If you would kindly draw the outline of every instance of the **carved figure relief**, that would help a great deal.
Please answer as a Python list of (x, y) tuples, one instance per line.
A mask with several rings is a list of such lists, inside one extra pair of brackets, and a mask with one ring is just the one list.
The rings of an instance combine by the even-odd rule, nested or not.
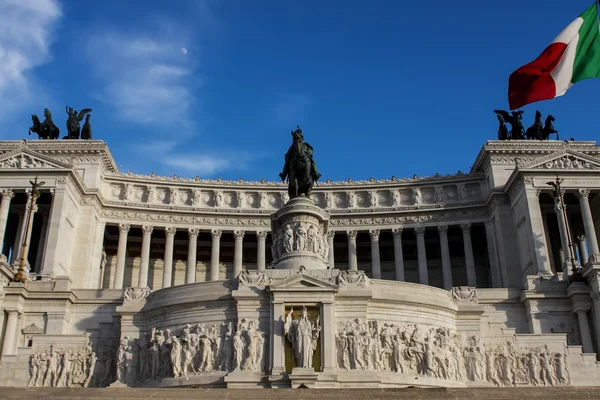
[(193, 190), (192, 199), (192, 206), (197, 207), (201, 206), (202, 197), (201, 199), (201, 197), (202, 193), (200, 189), (195, 189)]
[(100, 376), (94, 376), (98, 360), (90, 345), (84, 346), (80, 348), (72, 348), (60, 349), (52, 344), (46, 352), (32, 354), (29, 359), (29, 378), (27, 386), (32, 387), (79, 387), (100, 386), (104, 381), (104, 377)]
[(223, 205), (223, 195), (221, 191), (214, 191), (214, 207), (222, 207)]
[(242, 319), (235, 330), (232, 323), (208, 326), (201, 324), (194, 326), (187, 324), (178, 335), (173, 335), (169, 329), (161, 330), (153, 328), (151, 332), (141, 339), (132, 339), (125, 337), (121, 342), (117, 359), (117, 380), (131, 386), (151, 380), (156, 381), (172, 377), (176, 378), (219, 371), (232, 371), (236, 369), (260, 371), (266, 372), (266, 359), (267, 333), (259, 328), (258, 321), (250, 321)]
[(244, 192), (240, 191), (237, 191), (236, 194), (236, 204), (238, 208), (243, 208), (245, 207), (244, 203), (245, 195), (244, 197)]
[(356, 206), (356, 196), (354, 191), (348, 191), (347, 194), (347, 204), (348, 208), (355, 208)]
[(339, 368), (350, 370), (364, 370), (389, 371), (405, 374), (412, 374), (463, 382), (488, 382), (498, 386), (535, 385), (565, 385), (570, 383), (570, 379), (565, 354), (551, 352), (547, 345), (534, 348), (523, 347), (519, 349), (510, 341), (503, 344), (483, 344), (477, 336), (465, 338), (453, 334), (446, 328), (431, 328), (425, 331), (419, 325), (409, 324), (400, 326), (376, 321), (363, 321), (356, 319), (338, 324), (336, 332), (336, 340)]
[(459, 286), (461, 287), (453, 287), (449, 293), (450, 296), (455, 303), (460, 302), (467, 302), (478, 303), (477, 295), (477, 291), (475, 287)]
[(370, 191), (369, 194), (370, 207), (372, 208), (377, 207), (377, 192), (375, 191)]
[(327, 209), (331, 209), (334, 208), (333, 195), (331, 192), (325, 192), (325, 206)]
[(147, 193), (147, 198), (146, 202), (150, 204), (154, 203), (156, 200), (156, 188), (153, 186), (149, 185), (146, 187)]
[(123, 187), (122, 196), (123, 200), (128, 201), (132, 201), (133, 199), (134, 188), (132, 184), (128, 183), (126, 185), (125, 183)]
[(264, 192), (260, 192), (259, 195), (259, 208), (262, 209), (267, 208), (269, 207), (267, 194)]
[(418, 188), (412, 188), (413, 200), (415, 205), (419, 205), (422, 204), (422, 194), (420, 189)]
[(287, 339), (291, 342), (297, 366), (301, 368), (313, 368), (312, 362), (313, 354), (317, 347), (321, 329), (319, 315), (314, 323), (308, 319), (308, 313), (306, 307), (303, 307), (300, 318), (295, 320), (292, 319), (293, 308), (291, 307), (284, 324), (284, 331)]
[(287, 204), (290, 199), (289, 194), (286, 192), (282, 192), (281, 195), (282, 206)]
[(401, 204), (401, 194), (399, 189), (396, 189), (392, 190), (392, 202), (393, 206), (400, 206)]
[(466, 201), (467, 199), (467, 195), (466, 188), (464, 184), (458, 184), (457, 187), (458, 197), (459, 201)]
[(436, 203), (443, 203), (444, 201), (444, 191), (443, 187), (439, 186), (438, 186), (436, 187), (435, 188), (435, 199)]

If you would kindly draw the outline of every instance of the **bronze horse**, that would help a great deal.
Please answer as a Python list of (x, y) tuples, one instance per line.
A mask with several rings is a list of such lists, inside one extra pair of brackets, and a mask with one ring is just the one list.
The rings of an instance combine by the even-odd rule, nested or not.
[(543, 140), (548, 140), (550, 134), (556, 133), (556, 140), (559, 140), (559, 134), (558, 130), (555, 129), (552, 123), (555, 119), (550, 113), (546, 118), (544, 126), (541, 131), (540, 139)]
[(53, 123), (51, 114), (50, 110), (44, 108), (44, 114), (45, 118), (44, 122), (40, 122), (39, 118), (34, 114), (30, 117), (32, 118), (33, 126), (29, 128), (29, 136), (33, 133), (37, 133), (40, 139), (58, 139), (60, 134), (59, 128)]
[(536, 111), (534, 124), (526, 130), (526, 138), (530, 140), (533, 139), (542, 139), (542, 131), (543, 127), (542, 120), (542, 115), (540, 111)]
[(288, 180), (288, 192), (290, 199), (302, 196), (310, 198), (311, 193), (314, 183), (320, 176), (316, 170), (316, 166), (313, 159), (313, 148), (309, 144), (305, 142), (302, 134), (302, 130), (298, 127), (297, 131), (292, 131), (293, 142), (285, 156), (285, 164), (282, 173), (279, 174), (283, 181)]

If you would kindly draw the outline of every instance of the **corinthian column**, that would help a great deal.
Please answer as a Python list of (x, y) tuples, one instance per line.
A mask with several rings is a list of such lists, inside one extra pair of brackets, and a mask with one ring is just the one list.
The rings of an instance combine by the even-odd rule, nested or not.
[(240, 230), (234, 230), (233, 234), (234, 234), (234, 276), (235, 279), (242, 272), (243, 256), (243, 239), (246, 231)]
[(195, 282), (196, 272), (197, 244), (197, 240), (199, 232), (199, 228), (189, 228), (188, 231), (189, 240), (188, 243), (188, 255), (186, 268), (186, 272), (185, 283), (187, 284)]
[(581, 260), (581, 264), (583, 265), (587, 264), (589, 256), (588, 255), (586, 244), (586, 239), (585, 235), (581, 235), (577, 236), (578, 244)]
[(403, 227), (397, 227), (392, 229), (394, 248), (395, 270), (395, 277), (397, 281), (405, 281), (405, 276), (403, 254), (402, 241), (402, 237)]
[(417, 239), (418, 261), (418, 265), (419, 281), (421, 284), (428, 285), (428, 274), (427, 259), (425, 243), (424, 236), (426, 228), (424, 227), (416, 227), (415, 231)]
[(264, 271), (266, 268), (266, 249), (265, 245), (267, 236), (269, 231), (256, 231), (257, 239), (257, 271)]
[(358, 271), (357, 258), (357, 250), (356, 246), (357, 230), (349, 230), (346, 232), (348, 240), (348, 249), (349, 271)]
[(151, 243), (151, 237), (153, 230), (153, 226), (149, 225), (142, 225), (143, 238), (142, 241), (141, 256), (140, 265), (138, 281), (138, 287), (143, 288), (148, 287), (148, 277), (149, 263)]
[(218, 229), (211, 229), (212, 242), (211, 249), (210, 272), (210, 281), (215, 281), (219, 280), (219, 273), (220, 239), (222, 234), (222, 230)]
[(329, 268), (334, 270), (335, 266), (335, 262), (334, 243), (335, 231), (328, 231), (327, 233), (328, 249), (328, 256)]
[(589, 258), (592, 262), (596, 262), (600, 261), (600, 252), (597, 238), (595, 230), (591, 211), (589, 203), (589, 199), (590, 189), (579, 189), (576, 194), (579, 199), (580, 207), (584, 226), (585, 234), (589, 251)]
[(476, 275), (472, 243), (470, 231), (471, 227), (471, 224), (462, 224), (461, 228), (463, 236), (463, 242), (464, 248), (466, 269), (468, 285), (472, 287), (476, 287)]
[(443, 281), (444, 289), (451, 290), (453, 286), (452, 279), (451, 264), (448, 241), (448, 225), (441, 225), (437, 227), (439, 233), (442, 264)]
[(117, 256), (117, 260), (115, 278), (113, 285), (113, 288), (118, 289), (122, 289), (123, 287), (124, 276), (127, 244), (128, 233), (130, 229), (130, 224), (119, 224), (119, 235)]
[(10, 205), (11, 201), (14, 196), (14, 192), (13, 193), (10, 189), (0, 192), (2, 199), (0, 205), (0, 252), (3, 250), (4, 240)]
[(372, 279), (381, 279), (381, 271), (380, 254), (379, 241), (380, 229), (373, 229), (369, 231), (371, 242), (371, 248), (372, 270)]
[(172, 286), (172, 279), (173, 259), (174, 241), (174, 237), (176, 233), (176, 227), (165, 227), (165, 233), (166, 237), (164, 259), (163, 275), (162, 284), (162, 288), (166, 288)]

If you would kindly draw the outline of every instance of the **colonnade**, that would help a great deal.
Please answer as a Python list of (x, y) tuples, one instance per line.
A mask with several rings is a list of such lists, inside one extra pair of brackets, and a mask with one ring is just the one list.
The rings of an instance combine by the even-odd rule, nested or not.
[[(151, 239), (155, 229), (162, 229), (165, 233), (165, 241), (162, 278), (162, 289), (174, 285), (173, 269), (174, 239), (177, 231), (187, 230), (188, 238), (187, 260), (185, 270), (185, 284), (194, 283), (196, 278), (197, 247), (200, 228), (165, 226), (160, 227), (146, 224), (141, 225), (142, 239), (138, 280), (132, 284), (138, 287), (148, 287), (148, 281)], [(402, 237), (404, 229), (414, 229), (417, 238), (419, 283), (429, 285), (429, 279), (425, 237), (426, 227), (421, 226), (412, 228), (399, 226), (391, 229), (393, 235), (395, 280), (405, 281), (405, 272)], [(348, 247), (348, 270), (358, 270), (357, 237), (360, 230), (347, 230), (345, 231), (329, 231), (327, 239), (330, 248), (328, 259), (331, 268), (335, 268), (335, 251), (334, 241), (335, 235), (346, 235)], [(126, 223), (118, 224), (119, 232), (116, 266), (113, 288), (123, 289), (128, 238), (131, 225)], [(471, 235), (471, 223), (460, 224), (463, 240), (467, 280), (469, 286), (476, 287), (478, 283), (475, 265)], [(448, 240), (448, 225), (440, 225), (432, 228), (437, 228), (439, 235), (442, 259), (443, 287), (449, 291), (453, 286), (450, 254)], [(211, 233), (210, 258), (208, 273), (208, 281), (219, 281), (219, 263), (222, 229), (206, 229)], [(382, 279), (379, 241), (381, 229), (369, 229), (371, 243), (371, 275), (373, 279)], [(233, 229), (234, 246), (233, 259), (233, 276), (237, 276), (242, 272), (244, 239), (246, 231), (239, 229)], [(251, 231), (257, 235), (257, 271), (263, 271), (266, 267), (266, 246), (267, 230)], [(493, 269), (498, 269), (497, 255), (490, 252), (490, 264)], [(495, 239), (488, 237), (488, 243)]]
[[(162, 288), (173, 286), (173, 272), (174, 238), (177, 230), (186, 230), (188, 234), (188, 243), (187, 260), (185, 274), (185, 284), (194, 283), (196, 275), (197, 250), (198, 236), (201, 230), (197, 228), (181, 228), (168, 226), (161, 228), (165, 230), (165, 244)], [(130, 224), (120, 223), (119, 228), (119, 235), (115, 279), (112, 287), (118, 289), (123, 288), (128, 235), (131, 228)], [(154, 226), (145, 224), (141, 226), (142, 230), (142, 241), (139, 273), (137, 287), (147, 287), (149, 267), (151, 238), (155, 228)], [(215, 281), (219, 280), (220, 239), (224, 230), (212, 228), (210, 232), (212, 240), (209, 273), (209, 281)], [(243, 241), (246, 231), (242, 230), (234, 230), (234, 258), (233, 267), (235, 276), (242, 272), (243, 260)], [(257, 238), (257, 270), (264, 271), (266, 267), (265, 246), (268, 231), (264, 230), (254, 231)]]
[[(440, 225), (436, 227), (439, 235), (442, 260), (443, 286), (449, 291), (453, 286), (451, 268), (451, 261), (448, 240), (448, 225)], [(460, 224), (462, 230), (468, 286), (477, 287), (477, 282), (471, 234), (471, 223)], [(425, 240), (426, 226), (413, 227), (417, 239), (418, 269), (419, 283), (429, 285), (428, 267)], [(411, 229), (399, 226), (391, 229), (393, 237), (394, 253), (394, 263), (395, 279), (399, 281), (405, 281), (405, 272), (402, 236), (404, 229)], [(379, 240), (381, 229), (369, 229), (371, 251), (372, 279), (381, 279), (381, 264)], [(348, 241), (348, 270), (358, 270), (356, 240), (359, 230), (348, 230), (344, 232)], [(333, 250), (333, 237), (338, 232), (332, 231), (329, 235), (329, 246), (330, 250), (329, 259), (331, 267), (335, 269)], [(490, 251), (490, 263), (493, 269), (498, 269), (497, 256)], [(488, 236), (488, 243), (492, 240)]]

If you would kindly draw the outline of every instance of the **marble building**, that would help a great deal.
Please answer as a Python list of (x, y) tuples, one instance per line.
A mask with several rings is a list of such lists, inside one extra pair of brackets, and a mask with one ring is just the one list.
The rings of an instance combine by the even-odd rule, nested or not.
[[(600, 150), (594, 141), (487, 141), (477, 156), (470, 171), (447, 175), (319, 183), (308, 200), (289, 199), (284, 183), (211, 180), (119, 171), (107, 145), (103, 141), (39, 140), (31, 141), (0, 141), (0, 386), (164, 387), (194, 385), (221, 387), (324, 387), (597, 385), (600, 372), (596, 354), (600, 345), (600, 252), (597, 232), (600, 228)], [(33, 195), (30, 180), (44, 181), (32, 211), (27, 207)], [(12, 282), (22, 257), (29, 280), (25, 283)], [(561, 177), (564, 203), (559, 202), (548, 182)]]

